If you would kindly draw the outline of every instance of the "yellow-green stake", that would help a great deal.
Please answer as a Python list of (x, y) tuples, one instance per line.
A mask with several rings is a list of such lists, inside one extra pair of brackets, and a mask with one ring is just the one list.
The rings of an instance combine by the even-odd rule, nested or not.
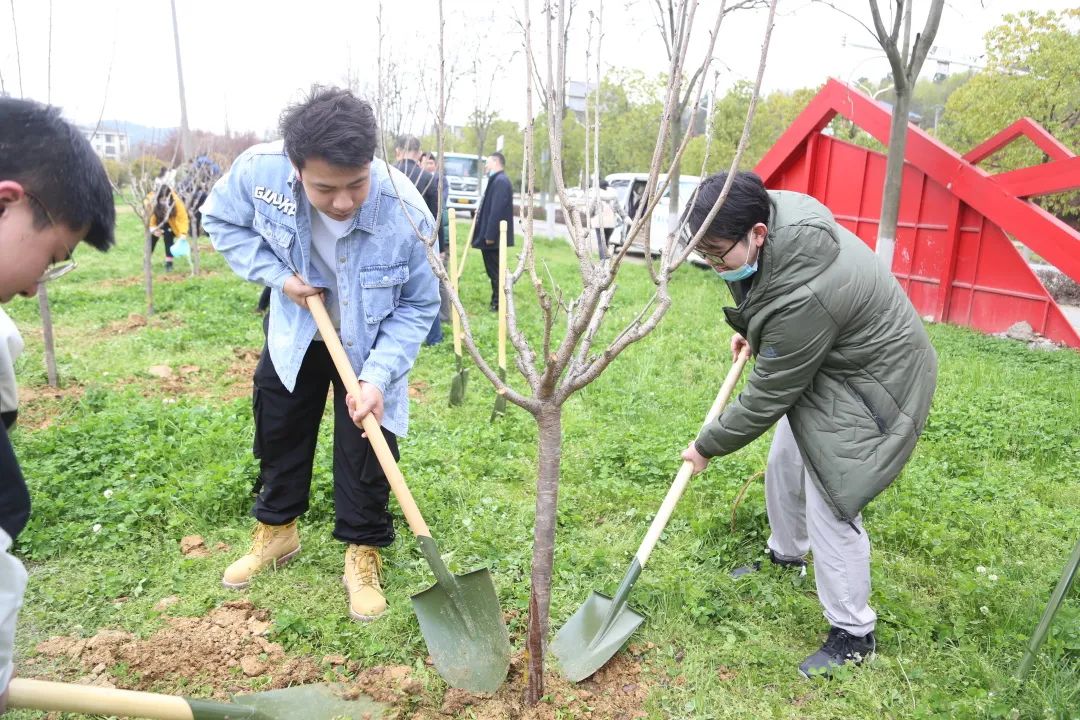
[[(462, 350), (462, 334), (461, 321), (456, 307), (452, 303), (451, 308), (453, 338), (456, 366), (456, 370), (451, 383), (449, 405), (455, 406), (463, 403), (468, 380), (467, 369), (464, 365)], [(455, 295), (459, 294), (460, 272), (458, 268), (457, 253), (457, 237), (456, 214), (455, 208), (448, 209), (449, 217), (449, 274), (452, 288)], [(464, 257), (460, 265), (464, 266)]]
[[(507, 324), (505, 288), (506, 272), (507, 237), (507, 221), (500, 221), (499, 253), (498, 268), (499, 275), (498, 288), (498, 376), (505, 384), (507, 375), (506, 366), (506, 340)], [(506, 410), (506, 398), (502, 392), (497, 392), (496, 398), (491, 418), (492, 423), (498, 417), (504, 415)]]

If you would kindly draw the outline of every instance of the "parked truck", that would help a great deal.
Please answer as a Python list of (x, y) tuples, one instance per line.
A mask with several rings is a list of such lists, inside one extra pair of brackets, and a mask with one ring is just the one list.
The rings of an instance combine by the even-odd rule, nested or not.
[(443, 152), (442, 168), (448, 187), (448, 207), (453, 208), (459, 212), (467, 211), (471, 214), (475, 213), (479, 205), (483, 188), (482, 183), (484, 176), (482, 159), (479, 155), (450, 152)]

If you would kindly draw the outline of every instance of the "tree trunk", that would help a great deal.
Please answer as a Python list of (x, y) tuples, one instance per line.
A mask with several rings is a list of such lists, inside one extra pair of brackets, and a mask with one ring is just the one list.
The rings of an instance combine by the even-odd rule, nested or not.
[[(672, 172), (669, 178), (669, 195), (667, 232), (672, 234), (678, 225), (680, 205), (679, 190), (679, 181), (681, 173), (681, 158), (680, 161), (672, 166)], [(671, 122), (671, 134), (670, 138), (671, 146), (670, 157), (674, 159), (682, 142), (684, 133), (681, 109), (677, 110)]]
[(181, 117), (180, 131), (181, 135), (182, 161), (187, 161), (191, 159), (192, 151), (186, 104), (186, 98), (182, 70), (179, 35), (175, 7), (175, 0), (170, 0), (171, 7), (178, 82)]
[(530, 705), (536, 705), (544, 693), (544, 662), (549, 624), (550, 595), (553, 564), (558, 491), (561, 456), (561, 407), (546, 400), (536, 418), (538, 426), (538, 470), (530, 601), (529, 606), (527, 643), (528, 659), (528, 685), (527, 700)]
[(148, 318), (154, 313), (153, 298), (152, 254), (153, 252), (153, 237), (148, 228), (145, 232), (143, 267), (144, 275), (144, 287), (145, 291), (147, 308), (146, 313)]
[(47, 368), (48, 382), (50, 387), (58, 387), (58, 376), (55, 356), (53, 326), (51, 318), (51, 312), (47, 292), (47, 285), (43, 283), (38, 285), (38, 293), (39, 309), (42, 323), (45, 359)]
[(881, 215), (877, 239), (876, 253), (887, 270), (892, 269), (902, 182), (902, 171), (906, 146), (906, 137), (911, 96), (910, 88), (898, 89), (896, 91), (896, 100), (891, 121)]

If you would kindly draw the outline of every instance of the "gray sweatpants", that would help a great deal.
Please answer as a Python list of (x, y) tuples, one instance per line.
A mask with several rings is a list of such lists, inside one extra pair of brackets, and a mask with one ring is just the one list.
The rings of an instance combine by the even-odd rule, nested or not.
[(864, 636), (875, 628), (876, 612), (867, 604), (871, 588), (870, 567), (870, 542), (859, 515), (854, 520), (858, 533), (847, 523), (837, 518), (806, 471), (786, 415), (778, 422), (770, 449), (765, 476), (766, 504), (771, 533), (768, 542), (769, 548), (782, 559), (799, 559), (812, 551), (817, 591), (826, 618), (831, 624), (856, 636)]

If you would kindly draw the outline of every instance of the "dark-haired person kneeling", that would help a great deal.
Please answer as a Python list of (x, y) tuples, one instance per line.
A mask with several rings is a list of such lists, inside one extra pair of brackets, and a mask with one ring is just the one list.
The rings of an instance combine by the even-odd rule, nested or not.
[[(60, 277), (76, 267), (72, 256), (77, 245), (83, 241), (104, 252), (114, 241), (115, 212), (112, 189), (103, 166), (82, 134), (61, 118), (58, 109), (27, 101), (0, 97), (0, 302), (6, 303), (16, 295), (33, 296), (40, 284)], [(13, 671), (13, 647), (16, 616), (21, 604), (27, 575), (20, 562), (9, 553), (10, 547), (30, 516), (30, 496), (7, 434), (8, 424), (14, 422), (14, 411), (7, 411), (0, 423), (0, 714), (4, 711), (8, 684)], [(13, 324), (0, 327), (0, 342), (10, 346), (13, 353), (22, 347)]]
[[(258, 571), (285, 563), (301, 550), (296, 519), (307, 510), (316, 442), (329, 386), (334, 385), (334, 461), (335, 537), (346, 544), (345, 575), (351, 618), (368, 621), (384, 613), (387, 605), (381, 587), (379, 549), (394, 541), (394, 529), (388, 508), (389, 486), (368, 440), (356, 429), (364, 415), (374, 413), (396, 458), (396, 437), (406, 434), (408, 421), (407, 375), (439, 309), (439, 291), (419, 234), (430, 237), (434, 222), (417, 189), (404, 175), (373, 156), (379, 137), (371, 105), (344, 90), (315, 87), (304, 101), (287, 109), (281, 117), (282, 141), (258, 145), (244, 152), (214, 187), (202, 209), (205, 226), (214, 244), (238, 275), (272, 288), (264, 348), (254, 375), (255, 456), (261, 461), (253, 514), (257, 521), (252, 549), (226, 569), (222, 582), (227, 588), (246, 588)], [(360, 383), (361, 397), (348, 396), (307, 308), (307, 297), (321, 293)]]
[[(749, 346), (757, 361), (743, 391), (718, 419), (706, 426), (681, 456), (701, 472), (711, 459), (734, 452), (776, 425), (765, 475), (767, 511), (771, 533), (766, 551), (769, 562), (782, 567), (806, 568), (805, 554), (812, 551), (818, 596), (831, 627), (825, 644), (799, 666), (803, 676), (830, 675), (834, 667), (851, 662), (857, 664), (874, 652), (876, 614), (870, 606), (870, 543), (861, 521), (861, 510), (901, 473), (924, 427), (936, 384), (937, 359), (921, 320), (895, 279), (863, 242), (836, 222), (831, 212), (817, 200), (801, 193), (767, 190), (758, 176), (744, 171), (736, 174), (727, 198), (696, 248), (727, 283), (737, 307), (723, 309), (728, 323), (736, 330), (730, 345), (734, 356)], [(688, 210), (687, 232), (697, 233), (718, 198), (728, 175), (724, 172), (706, 179)], [(733, 574), (755, 570), (758, 564)]]

